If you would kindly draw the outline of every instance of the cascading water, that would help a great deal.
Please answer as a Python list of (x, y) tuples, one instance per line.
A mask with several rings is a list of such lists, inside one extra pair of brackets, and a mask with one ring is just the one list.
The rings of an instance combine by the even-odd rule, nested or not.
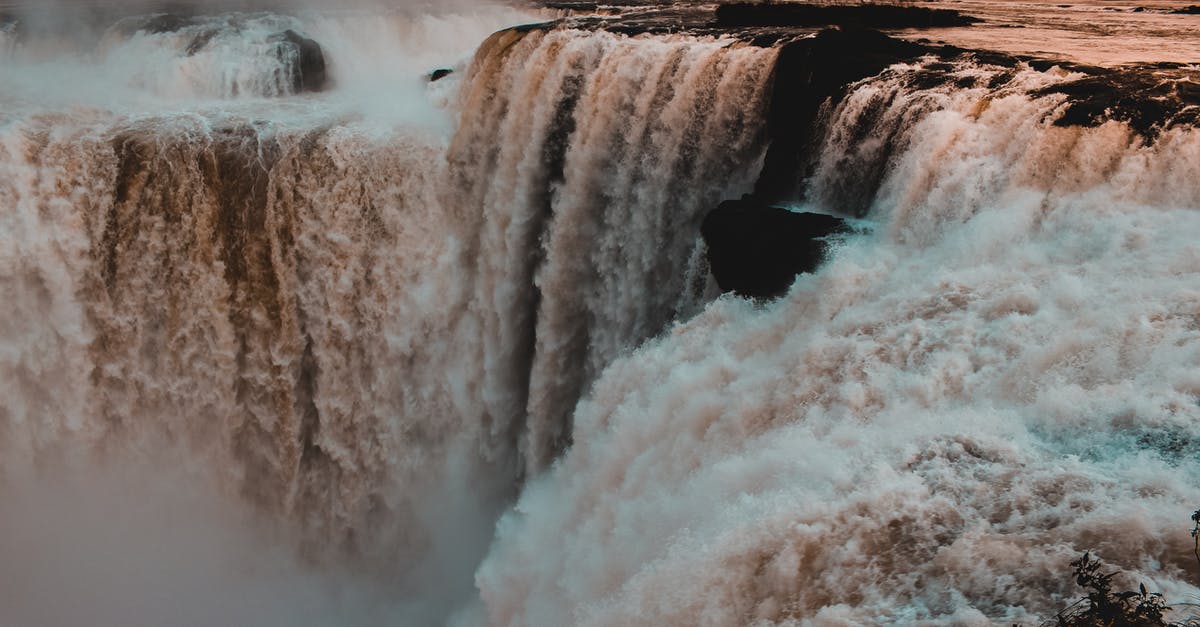
[[(761, 123), (774, 53), (725, 41), (692, 38), (642, 39), (577, 32), (503, 31), (486, 42), (469, 69), (427, 86), (418, 74), (396, 77), (424, 93), (399, 95), (400, 115), (360, 101), (366, 58), (353, 36), (448, 27), (399, 20), (381, 27), (360, 17), (303, 18), (237, 15), (175, 22), (161, 16), (119, 23), (105, 34), (96, 53), (112, 84), (98, 96), (50, 85), (64, 113), (22, 102), (4, 116), (0, 195), (9, 247), (3, 269), (6, 356), (3, 362), (5, 475), (35, 482), (43, 465), (160, 467), (170, 458), (190, 480), (250, 503), (312, 560), (392, 583), (401, 622), (437, 622), (472, 595), (471, 572), (486, 549), (492, 524), (526, 475), (540, 471), (567, 442), (572, 405), (608, 362), (709, 300), (697, 224), (708, 206), (750, 187), (766, 146)], [(329, 55), (331, 93), (293, 99), (291, 57), (278, 53), (276, 32), (319, 37)], [(58, 59), (41, 57), (7, 70), (6, 79), (29, 86)], [(35, 618), (43, 606), (13, 599), (15, 620)], [(462, 111), (456, 133), (447, 134), (438, 105)], [(99, 623), (133, 617), (100, 611)], [(216, 613), (201, 622), (249, 620)], [(37, 508), (9, 525), (31, 524)]]
[(1050, 617), (1070, 595), (1067, 562), (1089, 549), (1177, 600), (1193, 594), (1188, 536), (1172, 532), (1198, 503), (1197, 251), (1187, 235), (1200, 227), (1200, 138), (1193, 129), (1108, 122), (1090, 128), (1055, 125), (1072, 103), (1054, 88), (1083, 75), (1058, 68), (1004, 67), (969, 57), (910, 59), (853, 84), (818, 112), (794, 178), (809, 174), (794, 208), (858, 217), (871, 226), (834, 242), (825, 265), (770, 304), (717, 296), (699, 227), (709, 208), (753, 190), (778, 132), (781, 50), (735, 39), (672, 34), (631, 36), (552, 25), (495, 30), (545, 17), (506, 6), (426, 14), (410, 10), (133, 16), (109, 22), (77, 41), (21, 25), (0, 25), (0, 406), (0, 624), (240, 624), (988, 624)]
[[(122, 49), (149, 46), (139, 30), (124, 44), (114, 29), (93, 59), (53, 58), (24, 45), (2, 73), (13, 83), (39, 88), (56, 109), (21, 100), (37, 89), (19, 90), (3, 115), (0, 196), (7, 244), (3, 268), (6, 353), (0, 371), (7, 400), (1, 422), (4, 473), (13, 493), (91, 493), (73, 475), (133, 476), (124, 491), (95, 480), (112, 504), (79, 499), (80, 519), (101, 530), (62, 529), (40, 543), (106, 529), (110, 507), (158, 520), (180, 510), (222, 532), (170, 554), (161, 564), (131, 537), (117, 551), (137, 557), (112, 563), (114, 585), (104, 596), (125, 599), (126, 606), (84, 601), (77, 608), (13, 585), (0, 602), (5, 623), (115, 624), (167, 618), (152, 608), (140, 615), (136, 600), (146, 595), (175, 600), (202, 624), (322, 624), (344, 613), (361, 622), (382, 622), (351, 608), (336, 587), (271, 551), (274, 545), (299, 544), (307, 559), (396, 590), (382, 615), (401, 622), (432, 623), (471, 594), (471, 571), (487, 545), (492, 518), (511, 497), (512, 472), (485, 470), (494, 460), (477, 455), (480, 421), (451, 383), (464, 363), (448, 314), (461, 306), (450, 221), (439, 203), (449, 114), (435, 106), (453, 96), (455, 78), (425, 87), (426, 65), (392, 68), (397, 85), (375, 93), (400, 109), (377, 116), (378, 107), (359, 98), (364, 47), (353, 34), (461, 30), (470, 41), (412, 39), (420, 53), (452, 67), (485, 34), (516, 19), (509, 8), (493, 14), (418, 18), (316, 17), (307, 31), (326, 33), (332, 77), (343, 89), (301, 99), (266, 99), (283, 91), (227, 90), (218, 80), (206, 93), (162, 87), (178, 80), (145, 81), (143, 76), (195, 77), (171, 36), (159, 42), (177, 54), (136, 55)], [(222, 556), (220, 566), (194, 568), (201, 585), (220, 597), (242, 588), (280, 597), (264, 609), (180, 600), (196, 552)], [(7, 537), (27, 537), (60, 503), (35, 497), (26, 511), (0, 516)], [(280, 73), (274, 50), (259, 67), (253, 50), (239, 81), (264, 85)], [(280, 540), (262, 540), (258, 531), (237, 532), (241, 502), (252, 504)], [(63, 84), (44, 85), (38, 74), (64, 67), (60, 74), (101, 74), (80, 91)], [(265, 545), (263, 562), (240, 556), (232, 546)], [(89, 588), (86, 569), (60, 585), (71, 590)], [(111, 58), (138, 60), (124, 83)], [(10, 560), (5, 582), (25, 575)], [(220, 571), (249, 572), (224, 585)], [(57, 572), (31, 586), (51, 590)], [(291, 608), (295, 596), (321, 611)], [(142, 530), (153, 523), (124, 519), (123, 525)], [(304, 27), (294, 18), (254, 17)], [(176, 492), (200, 494), (198, 506)], [(162, 568), (170, 577), (144, 575)]]
[(475, 224), (467, 242), (467, 263), (475, 266), (471, 312), (484, 339), (477, 358), (487, 364), (478, 383), (487, 414), (503, 431), (517, 428), (526, 469), (533, 473), (544, 467), (569, 439), (569, 416), (577, 398), (615, 355), (660, 332), (673, 318), (694, 312), (707, 296), (698, 226), (704, 211), (723, 197), (750, 189), (765, 147), (761, 124), (773, 51), (693, 38), (639, 39), (566, 30), (526, 33), (504, 31), (483, 44), (464, 100), (462, 125), (449, 152), (452, 190), (465, 195), (449, 204), (469, 208)]
[(839, 244), (819, 273), (798, 279), (784, 298), (764, 307), (726, 298), (608, 369), (576, 411), (574, 446), (547, 475), (529, 486), (500, 524), (496, 545), (477, 576), (493, 624), (1009, 624), (1053, 615), (1074, 594), (1068, 561), (1089, 550), (1178, 601), (1193, 598), (1195, 564), (1185, 521), (1200, 499), (1197, 459), (1200, 334), (1194, 274), (1200, 267), (1193, 235), (1200, 227), (1200, 137), (1193, 128), (1168, 129), (1147, 140), (1115, 120), (1093, 128), (1054, 126), (1065, 98), (1029, 96), (1071, 75), (962, 63), (937, 87), (913, 86), (931, 71), (919, 64), (898, 66), (854, 86), (829, 118), (805, 208), (866, 215), (876, 228)]

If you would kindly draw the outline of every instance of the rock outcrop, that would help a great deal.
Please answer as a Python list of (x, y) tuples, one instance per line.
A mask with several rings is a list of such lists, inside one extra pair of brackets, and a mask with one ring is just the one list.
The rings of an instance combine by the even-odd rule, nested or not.
[(1074, 69), (1090, 74), (1084, 78), (1054, 85), (1041, 90), (1037, 94), (1065, 94), (1068, 98), (1068, 104), (1059, 118), (1054, 123), (1059, 126), (1097, 126), (1109, 120), (1123, 121), (1143, 137), (1152, 137), (1165, 128), (1178, 125), (1200, 126), (1200, 83), (1194, 82), (1194, 71), (1175, 64), (1162, 64), (1131, 66), (1114, 69), (1083, 67)]
[(725, 201), (705, 217), (701, 230), (708, 248), (708, 258), (711, 272), (722, 290), (753, 298), (774, 298), (785, 293), (798, 274), (813, 271), (824, 258), (830, 236), (850, 231), (844, 220), (831, 215), (795, 212), (762, 203), (754, 197), (747, 196), (740, 200)]
[(290, 66), (292, 70), (291, 80), (294, 93), (322, 91), (327, 84), (326, 62), (323, 50), (319, 43), (292, 30), (289, 29), (271, 38), (279, 43), (278, 53), (281, 59), (291, 57), (293, 61)]

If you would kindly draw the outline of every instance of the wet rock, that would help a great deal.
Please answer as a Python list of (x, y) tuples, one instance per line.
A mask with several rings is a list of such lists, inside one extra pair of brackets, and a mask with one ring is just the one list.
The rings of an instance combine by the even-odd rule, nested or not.
[(598, 10), (599, 6), (596, 2), (578, 1), (552, 1), (543, 3), (543, 6), (550, 9), (593, 12)]
[(180, 13), (160, 13), (148, 15), (138, 16), (124, 18), (114, 25), (114, 30), (126, 36), (131, 36), (139, 32), (150, 34), (174, 33), (197, 23), (197, 18), (191, 15)]
[(786, 292), (798, 274), (813, 271), (824, 259), (828, 244), (826, 237), (850, 231), (843, 219), (824, 214), (798, 213), (766, 204), (748, 195), (740, 200), (725, 201), (705, 217), (701, 230), (707, 246), (711, 272), (722, 290), (753, 298), (774, 298)]
[(205, 48), (219, 32), (214, 28), (209, 28), (196, 35), (185, 50), (186, 56), (192, 56)]
[(153, 16), (143, 23), (138, 30), (153, 34), (177, 32), (195, 23), (195, 19), (191, 17), (187, 16), (172, 14), (161, 14), (163, 15)]
[(716, 17), (718, 25), (739, 27), (752, 26), (777, 26), (804, 27), (837, 25), (887, 29), (923, 28), (965, 26), (981, 20), (952, 10), (900, 5), (882, 5), (870, 4), (848, 5), (778, 3), (728, 3), (717, 6)]
[(1034, 95), (1061, 94), (1068, 96), (1068, 103), (1060, 116), (1053, 122), (1058, 126), (1097, 126), (1111, 120), (1125, 122), (1136, 132), (1145, 137), (1154, 137), (1163, 129), (1181, 125), (1200, 126), (1200, 83), (1193, 82), (1187, 71), (1164, 64), (1154, 64), (1116, 69), (1087, 68), (1091, 76), (1048, 87), (1039, 91)]
[(428, 76), (428, 82), (435, 82), (453, 73), (453, 69), (444, 68), (433, 70)]
[(919, 44), (895, 39), (873, 30), (845, 28), (823, 30), (815, 37), (804, 37), (783, 45), (778, 56), (773, 79), (773, 93), (767, 123), (771, 143), (754, 194), (770, 201), (795, 198), (801, 195), (800, 182), (807, 178), (809, 166), (821, 136), (818, 118), (822, 105), (828, 101), (832, 105), (840, 101), (851, 83), (877, 74), (892, 64), (917, 58), (928, 52), (928, 48)]
[(327, 83), (326, 62), (322, 47), (315, 41), (289, 29), (271, 38), (279, 44), (278, 53), (281, 59), (293, 58), (294, 62), (291, 66), (292, 70), (291, 81), (294, 93), (322, 91)]

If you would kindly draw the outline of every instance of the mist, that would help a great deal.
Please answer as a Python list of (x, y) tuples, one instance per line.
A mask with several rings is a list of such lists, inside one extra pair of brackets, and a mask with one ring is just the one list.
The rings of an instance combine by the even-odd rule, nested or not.
[[(8, 93), (5, 104), (8, 111), (84, 105), (120, 115), (135, 111), (171, 113), (183, 109), (227, 117), (256, 115), (254, 100), (277, 99), (273, 122), (310, 126), (318, 120), (337, 121), (352, 117), (408, 133), (430, 133), (449, 136), (458, 84), (476, 45), (491, 33), (508, 25), (537, 20), (540, 14), (502, 3), (450, 2), (432, 8), (415, 2), (388, 3), (383, 11), (368, 1), (339, 4), (334, 11), (314, 2), (262, 3), (217, 0), (193, 3), (122, 3), (118, 5), (63, 2), (9, 8), (9, 28), (0, 28), (0, 82)], [(292, 72), (273, 41), (289, 30), (315, 41), (323, 53), (328, 81), (323, 91), (297, 98), (279, 78)], [(184, 16), (184, 21), (166, 31), (141, 30), (146, 14), (162, 11)], [(443, 68), (459, 70), (447, 80), (429, 83), (429, 72)]]
[(252, 625), (266, 627), (405, 624), (417, 610), (396, 605), (392, 589), (344, 567), (317, 567), (295, 554), (293, 530), (222, 494), (202, 476), (190, 476), (162, 464), (130, 465), (94, 464), (87, 469), (67, 470), (61, 467), (0, 487), (0, 606), (0, 623), (7, 625), (97, 627)]

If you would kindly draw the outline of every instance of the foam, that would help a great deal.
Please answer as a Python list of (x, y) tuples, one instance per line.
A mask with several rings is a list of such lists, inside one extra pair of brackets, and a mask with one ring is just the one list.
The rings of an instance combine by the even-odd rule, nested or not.
[[(1178, 602), (1196, 594), (1187, 517), (1200, 500), (1195, 462), (1198, 335), (1193, 234), (1200, 225), (1195, 130), (1175, 130), (1146, 146), (1121, 125), (1064, 129), (1048, 124), (1057, 101), (1012, 94), (978, 108), (979, 94), (957, 92), (892, 99), (867, 136), (900, 132), (879, 193), (869, 204), (876, 233), (849, 238), (819, 273), (798, 278), (786, 298), (762, 307), (728, 297), (608, 368), (576, 410), (574, 447), (547, 474), (531, 484), (498, 526), (497, 540), (477, 576), (492, 624), (989, 624), (1046, 619), (1076, 595), (1067, 563), (1087, 550)], [(889, 90), (884, 78), (861, 86), (833, 116), (834, 125), (860, 125), (858, 99)], [(858, 146), (829, 143), (817, 172), (825, 172)], [(939, 105), (909, 119), (904, 114), (930, 97)]]

